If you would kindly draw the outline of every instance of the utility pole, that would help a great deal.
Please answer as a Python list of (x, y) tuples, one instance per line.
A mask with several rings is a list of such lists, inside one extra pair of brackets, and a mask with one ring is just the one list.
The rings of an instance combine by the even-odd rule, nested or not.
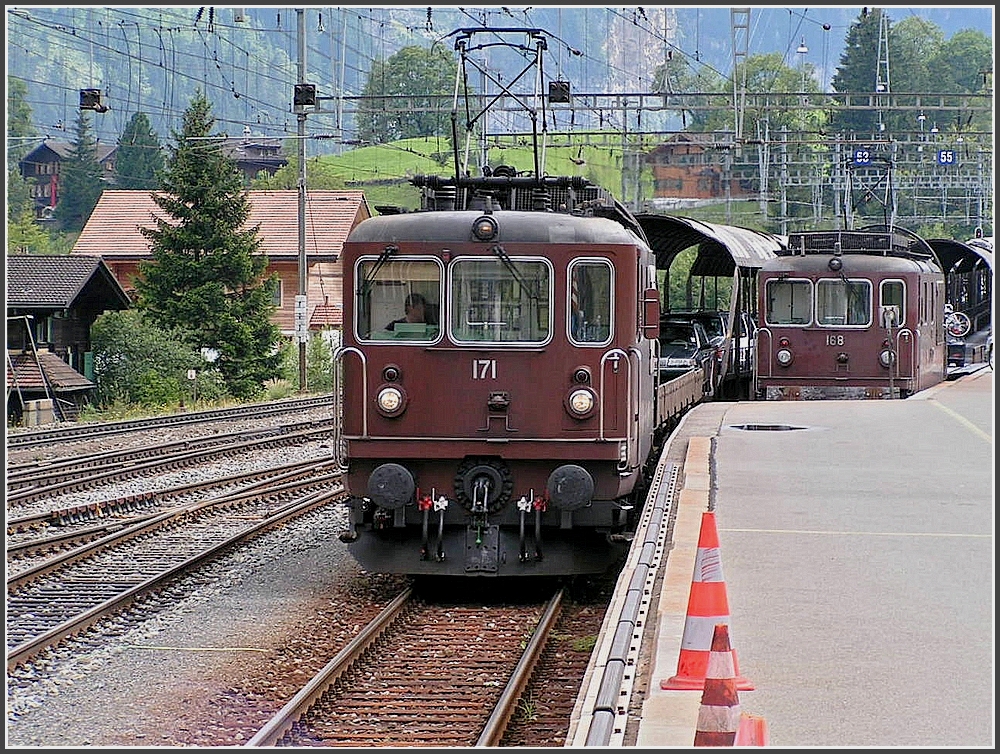
[[(306, 116), (304, 104), (296, 104), (299, 166), (298, 189), (298, 291), (295, 302), (296, 335), (299, 342), (299, 393), (305, 393), (307, 388), (306, 352), (308, 337), (308, 305), (307, 290), (308, 268), (306, 249), (305, 220), (306, 188), (306, 165), (305, 150)], [(300, 85), (305, 83), (306, 60), (305, 25), (304, 9), (297, 9), (298, 80)]]

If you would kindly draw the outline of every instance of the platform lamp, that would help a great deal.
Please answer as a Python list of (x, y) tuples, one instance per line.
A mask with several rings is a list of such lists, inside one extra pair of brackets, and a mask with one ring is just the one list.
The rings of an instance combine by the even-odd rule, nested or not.
[(802, 91), (804, 92), (806, 88), (806, 77), (807, 75), (805, 63), (805, 55), (810, 51), (806, 45), (803, 37), (801, 40), (796, 52), (800, 57), (800, 67), (802, 76), (801, 87)]

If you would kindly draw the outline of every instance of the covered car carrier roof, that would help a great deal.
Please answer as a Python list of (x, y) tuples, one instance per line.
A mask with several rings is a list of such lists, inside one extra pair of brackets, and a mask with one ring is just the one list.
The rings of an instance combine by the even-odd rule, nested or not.
[(657, 258), (657, 268), (667, 269), (679, 253), (693, 246), (698, 246), (698, 256), (689, 274), (705, 276), (731, 276), (737, 267), (745, 269), (759, 269), (763, 263), (787, 247), (787, 238), (780, 236), (737, 226), (710, 223), (688, 218), (656, 214), (641, 214), (637, 217)]

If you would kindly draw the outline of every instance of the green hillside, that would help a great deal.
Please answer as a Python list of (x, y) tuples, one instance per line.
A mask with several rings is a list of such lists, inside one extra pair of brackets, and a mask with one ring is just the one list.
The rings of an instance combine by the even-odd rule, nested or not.
[[(314, 188), (362, 188), (372, 206), (392, 204), (415, 210), (419, 205), (417, 190), (405, 182), (414, 175), (455, 175), (454, 155), (447, 139), (427, 137), (404, 140), (385, 145), (361, 147), (339, 155), (325, 155), (310, 161), (307, 170), (307, 183)], [(621, 151), (613, 152), (606, 147), (562, 144), (545, 148), (543, 175), (580, 175), (610, 191), (617, 196), (621, 195)], [(534, 170), (531, 145), (501, 144), (490, 149), (488, 157), (490, 166), (510, 165), (520, 172)], [(651, 195), (651, 184), (644, 188), (644, 195)], [(469, 163), (475, 165), (475, 160), (470, 158)]]
[[(394, 206), (413, 211), (419, 207), (419, 191), (407, 181), (414, 175), (455, 175), (454, 157), (449, 140), (441, 137), (425, 137), (398, 141), (384, 145), (359, 147), (337, 155), (325, 155), (309, 159), (307, 167), (307, 185), (313, 189), (359, 189), (364, 191), (371, 207)], [(621, 149), (604, 146), (560, 143), (546, 147), (543, 173), (547, 175), (579, 175), (606, 189), (619, 199), (625, 196), (622, 185)], [(774, 231), (763, 220), (758, 202), (753, 200), (724, 202), (680, 209), (670, 213), (704, 221)], [(496, 144), (489, 151), (489, 164), (494, 168), (501, 165), (510, 165), (520, 172), (534, 171), (533, 152), (528, 144)], [(297, 184), (297, 166), (294, 161), (272, 177), (255, 180), (253, 188), (294, 188)], [(641, 196), (646, 199), (653, 195), (650, 172), (643, 169)], [(635, 197), (636, 186), (628, 185), (626, 198), (630, 201)]]

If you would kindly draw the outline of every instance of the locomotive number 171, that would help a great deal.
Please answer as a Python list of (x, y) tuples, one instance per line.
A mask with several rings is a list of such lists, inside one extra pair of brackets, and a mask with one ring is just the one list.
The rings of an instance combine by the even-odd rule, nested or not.
[(495, 359), (474, 359), (472, 362), (472, 378), (475, 380), (496, 379), (497, 375), (497, 365)]

